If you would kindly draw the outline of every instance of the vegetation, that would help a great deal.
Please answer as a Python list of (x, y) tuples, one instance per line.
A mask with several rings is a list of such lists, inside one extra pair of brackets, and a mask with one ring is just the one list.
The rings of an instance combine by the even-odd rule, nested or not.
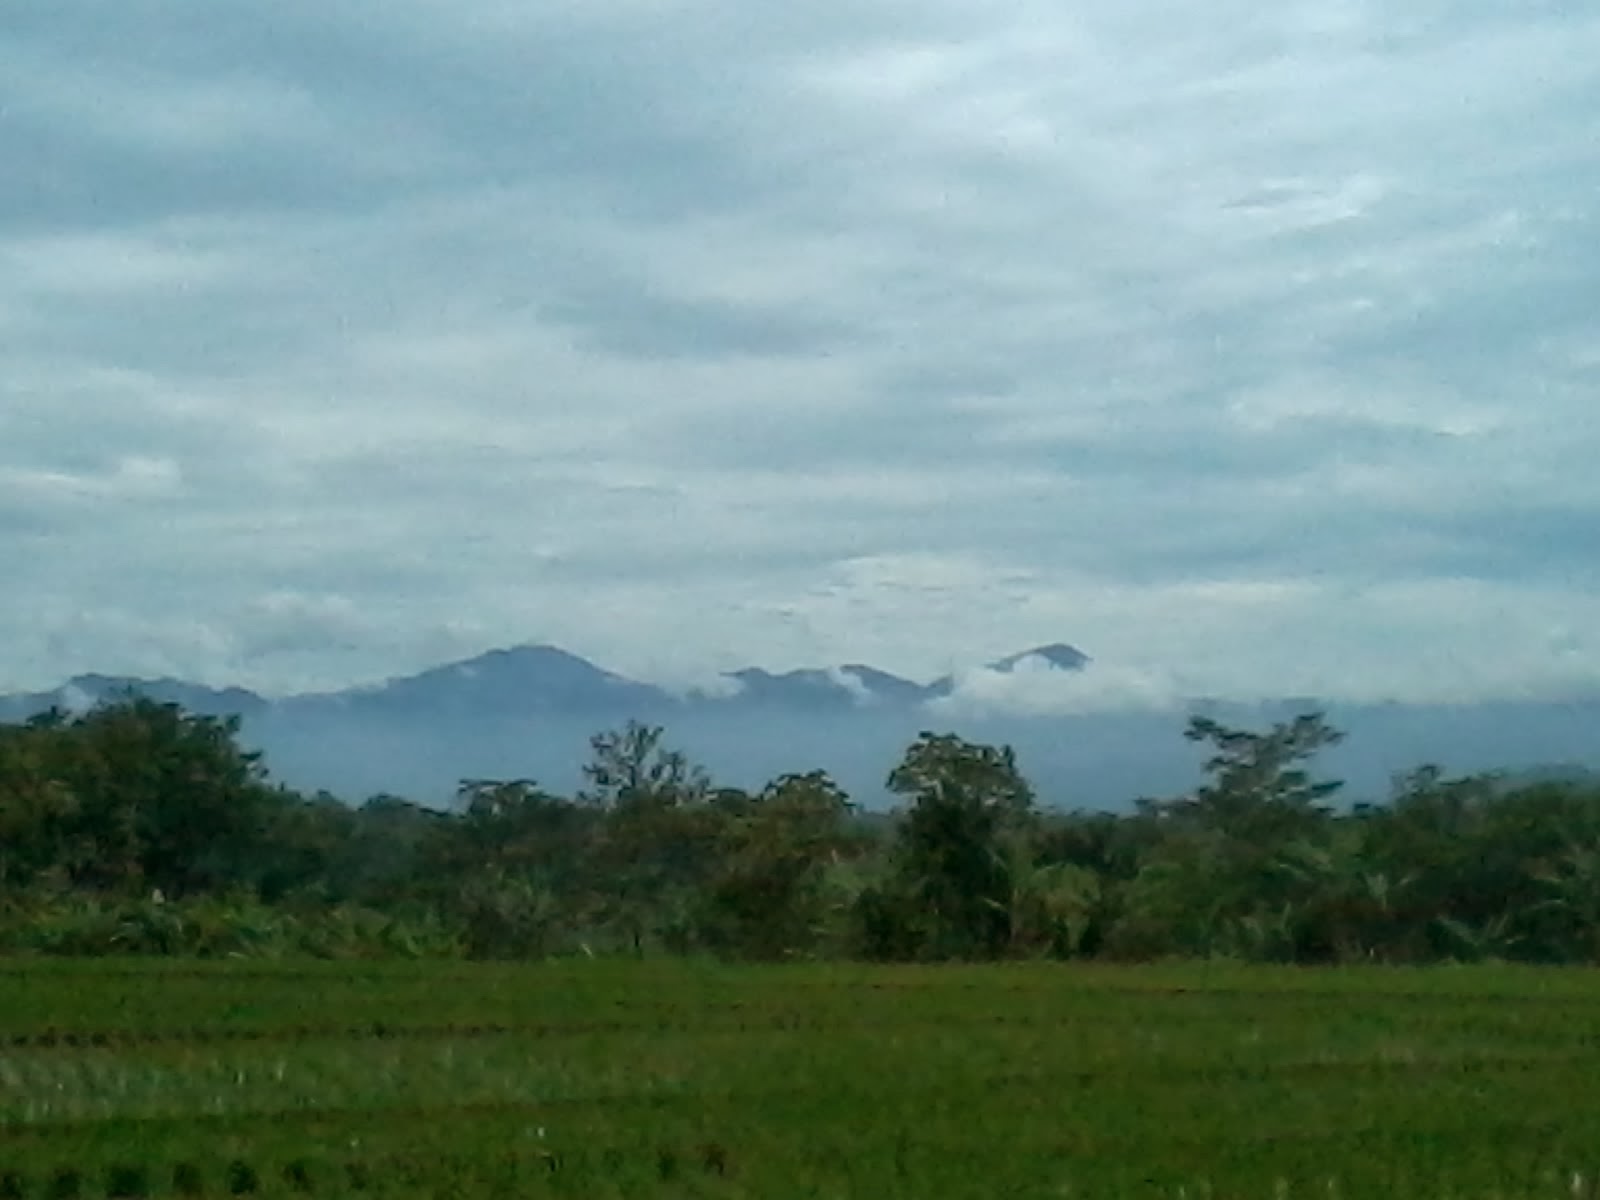
[(326, 794), (304, 796), (272, 782), (262, 761), (239, 746), (239, 725), (130, 695), (74, 717), (56, 710), (0, 729), (0, 954), (370, 958), (417, 957), (491, 959), (687, 955), (751, 961), (1156, 960), (1176, 957), (1304, 964), (1499, 960), (1555, 964), (1600, 962), (1600, 790), (1593, 783), (1448, 776), (1427, 765), (1397, 780), (1387, 802), (1337, 806), (1339, 782), (1316, 777), (1316, 754), (1342, 737), (1316, 712), (1255, 732), (1195, 716), (1183, 733), (1213, 752), (1192, 794), (1139, 801), (1127, 815), (1069, 810), (1039, 801), (1011, 750), (928, 732), (913, 742), (886, 782), (902, 803), (891, 815), (861, 812), (824, 771), (787, 774), (754, 793), (722, 786), (668, 745), (662, 729), (637, 725), (596, 735), (579, 795), (555, 796), (531, 780), (467, 780), (444, 812), (385, 795), (354, 807)]
[(1140, 966), (801, 964), (764, 968), (665, 959), (647, 962), (285, 964), (38, 960), (0, 968), (0, 1192), (10, 1200), (199, 1195), (870, 1197), (1151, 1197), (1579, 1197), (1592, 1196), (1600, 1129), (1593, 1014), (1600, 987), (1589, 974), (1496, 967), (1303, 970), (1229, 965)]
[[(446, 812), (381, 795), (357, 806), (281, 788), (239, 743), (239, 725), (130, 696), (83, 714), (45, 713), (0, 736), (0, 1200), (86, 1200), (225, 1195), (890, 1197), (1591, 1196), (1600, 1134), (1591, 974), (1519, 965), (1594, 963), (1600, 955), (1600, 792), (1580, 783), (1449, 777), (1426, 766), (1398, 780), (1388, 803), (1337, 806), (1338, 782), (1317, 778), (1315, 755), (1341, 736), (1315, 712), (1259, 732), (1192, 719), (1185, 734), (1213, 752), (1192, 794), (1140, 801), (1126, 816), (1042, 804), (1010, 750), (929, 732), (916, 739), (886, 782), (901, 804), (891, 815), (862, 813), (823, 771), (787, 774), (754, 793), (721, 786), (645, 725), (597, 734), (579, 795), (558, 797), (531, 780), (467, 780)], [(1423, 971), (1412, 963), (1503, 961)]]

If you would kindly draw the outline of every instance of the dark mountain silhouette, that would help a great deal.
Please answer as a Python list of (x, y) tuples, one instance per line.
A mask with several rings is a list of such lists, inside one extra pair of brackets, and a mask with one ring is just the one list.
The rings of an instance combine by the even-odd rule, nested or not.
[(1091, 661), (1087, 655), (1073, 646), (1062, 643), (1053, 643), (1010, 655), (989, 664), (989, 669), (1009, 673), (1019, 665), (1030, 660), (1037, 660), (1051, 667), (1066, 670), (1080, 670), (1088, 666)]
[[(553, 646), (525, 644), (373, 684), (271, 700), (240, 688), (85, 674), (47, 692), (0, 696), (0, 720), (18, 721), (54, 705), (76, 712), (130, 690), (200, 713), (241, 716), (245, 743), (262, 750), (275, 777), (304, 790), (327, 789), (352, 801), (385, 791), (433, 803), (448, 801), (463, 778), (530, 777), (563, 791), (578, 786), (591, 735), (635, 719), (666, 726), (669, 740), (735, 786), (756, 787), (784, 772), (826, 768), (866, 806), (885, 805), (884, 778), (908, 743), (923, 729), (954, 732), (978, 741), (1013, 744), (1044, 804), (1124, 808), (1139, 796), (1173, 795), (1195, 785), (1202, 753), (1181, 737), (1188, 712), (1204, 711), (1229, 724), (1258, 729), (1311, 708), (1324, 708), (1349, 739), (1322, 758), (1325, 773), (1349, 781), (1343, 799), (1384, 799), (1393, 774), (1433, 761), (1451, 772), (1560, 768), (1564, 773), (1600, 767), (1600, 697), (1463, 704), (1327, 704), (1308, 697), (1253, 700), (1172, 700), (1165, 708), (1033, 715), (928, 703), (960, 696), (966, 672), (920, 684), (861, 663), (778, 672), (752, 667), (728, 673), (722, 687), (685, 693), (625, 677)], [(1006, 674), (1043, 667), (1093, 675), (1089, 656), (1066, 643), (1054, 643), (995, 659), (978, 670)]]
[(812, 668), (774, 674), (758, 668), (747, 668), (727, 673), (725, 677), (738, 687), (719, 696), (721, 703), (734, 705), (749, 704), (807, 709), (847, 710), (860, 705), (916, 705), (931, 695), (927, 687), (862, 664), (848, 664), (831, 670)]
[[(641, 715), (678, 712), (704, 704), (721, 709), (755, 707), (801, 711), (845, 711), (859, 707), (914, 707), (951, 691), (950, 676), (924, 685), (858, 662), (832, 668), (805, 668), (776, 673), (754, 666), (725, 673), (726, 687), (678, 692), (622, 676), (556, 646), (533, 644), (489, 651), (475, 657), (374, 683), (271, 700), (241, 688), (214, 688), (172, 679), (145, 680), (127, 677), (84, 674), (49, 692), (0, 697), (0, 714), (14, 719), (56, 705), (74, 711), (130, 690), (201, 713), (252, 716), (271, 710), (421, 718), (446, 714), (494, 716), (629, 712)], [(1090, 660), (1072, 646), (1054, 644), (1007, 656), (987, 666), (1006, 673), (1025, 660), (1036, 659), (1063, 669), (1079, 670)]]
[(16, 722), (53, 708), (77, 712), (130, 693), (145, 696), (163, 703), (176, 703), (188, 711), (210, 715), (236, 715), (243, 717), (259, 715), (272, 703), (250, 690), (235, 687), (215, 688), (169, 678), (147, 679), (99, 674), (78, 675), (51, 691), (0, 696), (0, 720)]
[(525, 715), (552, 712), (590, 712), (626, 709), (655, 710), (671, 702), (669, 693), (605, 670), (576, 655), (546, 644), (492, 650), (476, 657), (375, 684), (326, 693), (290, 697), (278, 702), (281, 707), (337, 708), (366, 715), (427, 716), (437, 714)]
[[(1077, 671), (1085, 669), (1092, 660), (1076, 647), (1063, 643), (1053, 643), (1012, 654), (986, 664), (984, 669), (1009, 675), (1026, 662), (1033, 662), (1058, 670)], [(940, 698), (953, 694), (958, 686), (957, 678), (945, 674), (926, 688), (926, 698)]]

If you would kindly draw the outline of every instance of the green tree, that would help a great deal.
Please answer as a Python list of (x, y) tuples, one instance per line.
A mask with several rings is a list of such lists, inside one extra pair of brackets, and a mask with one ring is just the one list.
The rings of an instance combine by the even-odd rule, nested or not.
[(104, 889), (157, 889), (170, 896), (228, 887), (249, 876), (253, 857), (262, 851), (270, 814), (293, 800), (268, 784), (258, 755), (239, 746), (239, 719), (191, 715), (178, 706), (131, 695), (102, 704), (68, 722), (57, 713), (46, 714), (24, 727), (38, 753), (33, 775), (54, 797), (58, 815), (72, 808), (62, 836), (71, 846), (66, 869), (73, 884)]
[(467, 953), (483, 958), (527, 958), (544, 956), (578, 939), (577, 928), (591, 899), (586, 892), (585, 858), (599, 811), (543, 791), (534, 780), (463, 780), (457, 794), (455, 819), (443, 829), (429, 860), (447, 910), (461, 922)]
[(40, 726), (0, 726), (0, 892), (25, 888), (49, 872), (64, 875), (81, 866), (84, 850), (77, 828), (80, 805), (76, 795), (54, 767), (63, 757), (58, 743), (66, 736), (58, 727)]
[(651, 943), (679, 952), (693, 947), (707, 886), (715, 868), (721, 825), (727, 818), (726, 794), (717, 805), (711, 802), (716, 793), (707, 772), (664, 744), (662, 727), (630, 722), (623, 730), (599, 733), (591, 739), (592, 758), (582, 769), (587, 785), (578, 798), (602, 814), (590, 856), (589, 871), (603, 885), (600, 912), (631, 952), (641, 955)]
[(1216, 832), (1236, 841), (1274, 846), (1317, 829), (1331, 810), (1321, 802), (1343, 788), (1342, 781), (1314, 781), (1304, 765), (1323, 749), (1343, 742), (1344, 734), (1327, 724), (1324, 713), (1312, 712), (1273, 725), (1265, 734), (1235, 729), (1203, 716), (1192, 716), (1184, 733), (1186, 740), (1210, 744), (1214, 751), (1202, 768), (1209, 779), (1194, 794), (1160, 806), (1164, 814), (1178, 822)]
[(455, 853), (457, 816), (384, 792), (368, 798), (353, 812), (350, 830), (329, 867), (329, 890), (332, 895), (386, 908), (439, 901), (450, 885)]
[(715, 943), (726, 952), (744, 958), (772, 960), (811, 954), (821, 942), (828, 915), (827, 872), (855, 844), (845, 824), (852, 807), (848, 795), (823, 771), (787, 775), (768, 784), (759, 795), (731, 808), (732, 816), (724, 827), (718, 866), (710, 888)]
[(353, 881), (342, 872), (359, 821), (356, 812), (331, 794), (320, 792), (308, 799), (280, 788), (275, 802), (266, 808), (257, 846), (246, 861), (240, 863), (241, 873), (231, 881), (237, 886), (250, 888), (267, 904), (311, 897), (329, 901), (350, 897)]
[[(1161, 836), (1154, 816), (1136, 809), (1132, 815), (1078, 811), (1041, 814), (1038, 842), (1038, 862), (1042, 868), (1063, 868), (1074, 899), (1073, 954), (1094, 955), (1100, 951), (1122, 912), (1126, 891)], [(1091, 894), (1093, 899), (1085, 913), (1079, 907)]]
[(543, 790), (534, 780), (473, 780), (463, 781), (457, 792), (457, 820), (453, 823), (455, 870), (466, 873), (491, 868), (521, 875), (542, 877), (559, 892), (575, 890), (583, 872), (583, 855), (601, 816), (597, 811)]
[(895, 854), (902, 883), (917, 900), (926, 923), (924, 952), (939, 958), (1000, 957), (1014, 941), (1013, 910), (1020, 861), (1028, 861), (1029, 851), (1019, 850), (1013, 839), (1031, 837), (1036, 817), (1032, 789), (1017, 768), (1013, 748), (970, 743), (953, 734), (922, 733), (887, 779), (889, 790), (912, 801), (901, 817)]
[(623, 729), (598, 733), (590, 739), (591, 759), (582, 769), (587, 786), (579, 793), (582, 800), (602, 808), (620, 811), (674, 808), (707, 800), (713, 789), (709, 775), (682, 752), (664, 746), (664, 728), (630, 720)]
[(1486, 929), (1504, 912), (1508, 885), (1526, 882), (1520, 867), (1520, 853), (1508, 846), (1494, 844), (1488, 836), (1498, 785), (1492, 775), (1447, 776), (1437, 765), (1427, 764), (1395, 778), (1388, 805), (1362, 815), (1365, 838), (1363, 856), (1373, 872), (1393, 885), (1387, 896), (1397, 925), (1387, 947), (1390, 957), (1420, 962), (1440, 957), (1479, 956), (1473, 930)]
[(1289, 865), (1323, 844), (1331, 828), (1331, 810), (1321, 802), (1343, 786), (1337, 781), (1314, 781), (1305, 765), (1321, 750), (1343, 740), (1320, 713), (1307, 713), (1260, 733), (1231, 728), (1204, 716), (1192, 717), (1184, 733), (1187, 740), (1210, 743), (1214, 752), (1204, 764), (1205, 781), (1193, 794), (1168, 801), (1143, 802), (1140, 813), (1159, 833), (1123, 894), (1124, 909), (1110, 938), (1114, 952), (1128, 957), (1161, 954), (1228, 955), (1271, 960), (1296, 960), (1303, 956), (1297, 907), (1308, 898), (1304, 878)]

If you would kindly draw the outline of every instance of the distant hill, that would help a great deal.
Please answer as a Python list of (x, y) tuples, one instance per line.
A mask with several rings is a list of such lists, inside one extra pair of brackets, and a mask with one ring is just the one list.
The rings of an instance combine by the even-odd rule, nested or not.
[[(242, 688), (213, 688), (181, 681), (84, 674), (46, 693), (0, 696), (0, 715), (11, 719), (55, 705), (75, 711), (130, 689), (199, 713), (256, 716), (272, 710), (367, 717), (431, 717), (445, 714), (496, 717), (517, 715), (601, 713), (670, 714), (705, 705), (723, 711), (756, 707), (800, 712), (847, 711), (857, 708), (910, 708), (948, 694), (953, 681), (948, 677), (924, 685), (862, 663), (774, 672), (753, 666), (723, 673), (721, 686), (680, 692), (622, 676), (556, 646), (533, 644), (501, 649), (377, 683), (269, 700)], [(1070, 646), (1055, 644), (1012, 654), (989, 664), (988, 669), (1006, 673), (1031, 660), (1055, 669), (1082, 670), (1089, 658)]]
[(1569, 763), (1556, 764), (1539, 764), (1500, 772), (1500, 784), (1509, 787), (1530, 787), (1545, 784), (1574, 785), (1600, 788), (1600, 769)]
[(74, 677), (58, 687), (47, 692), (0, 695), (0, 721), (16, 722), (52, 708), (78, 712), (131, 692), (165, 703), (176, 703), (188, 711), (213, 715), (237, 715), (245, 718), (260, 715), (271, 703), (252, 691), (235, 687), (215, 688), (168, 678), (150, 680), (97, 674), (86, 674)]
[(668, 693), (595, 666), (586, 659), (549, 645), (530, 645), (490, 651), (479, 656), (376, 684), (327, 693), (293, 696), (276, 702), (280, 708), (337, 708), (366, 715), (429, 716), (445, 713), (499, 715), (600, 711), (624, 708), (655, 709), (672, 700)]
[[(382, 791), (443, 803), (463, 777), (533, 777), (557, 789), (576, 787), (591, 735), (636, 719), (666, 726), (669, 740), (733, 785), (755, 787), (783, 772), (826, 768), (866, 805), (888, 804), (883, 781), (905, 747), (924, 728), (1013, 745), (1044, 803), (1070, 807), (1125, 808), (1136, 796), (1176, 794), (1198, 781), (1202, 752), (1181, 737), (1188, 712), (1204, 711), (1227, 723), (1259, 729), (1309, 708), (1322, 708), (1349, 739), (1323, 757), (1325, 773), (1349, 782), (1341, 798), (1384, 799), (1393, 775), (1432, 761), (1455, 773), (1503, 768), (1520, 779), (1600, 780), (1600, 696), (1557, 702), (1508, 701), (1465, 705), (1340, 705), (1302, 696), (1250, 702), (1175, 698), (1147, 708), (1094, 708), (1094, 662), (1078, 648), (1059, 642), (1020, 651), (923, 684), (862, 663), (774, 672), (755, 665), (726, 673), (715, 686), (684, 691), (626, 677), (552, 645), (503, 648), (376, 684), (269, 699), (243, 689), (85, 673), (47, 692), (0, 696), (0, 720), (17, 721), (53, 705), (77, 712), (129, 689), (209, 715), (240, 715), (246, 742), (263, 750), (275, 776), (305, 790), (325, 788), (354, 801)], [(1074, 707), (1054, 715), (1003, 704), (1009, 675), (1034, 692), (1057, 671), (1073, 679)], [(970, 710), (950, 703), (974, 677), (984, 680), (984, 705)]]

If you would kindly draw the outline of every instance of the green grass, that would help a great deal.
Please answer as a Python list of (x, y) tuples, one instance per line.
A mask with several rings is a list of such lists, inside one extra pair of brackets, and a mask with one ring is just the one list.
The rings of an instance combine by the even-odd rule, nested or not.
[(780, 967), (585, 962), (522, 966), (108, 962), (0, 962), (0, 1200), (82, 1200), (115, 1195), (374, 1195), (818, 1197), (1491, 1197), (1584, 1197), (1600, 1161), (1600, 978), (1586, 972), (1488, 968), (1324, 971), (1200, 966)]

